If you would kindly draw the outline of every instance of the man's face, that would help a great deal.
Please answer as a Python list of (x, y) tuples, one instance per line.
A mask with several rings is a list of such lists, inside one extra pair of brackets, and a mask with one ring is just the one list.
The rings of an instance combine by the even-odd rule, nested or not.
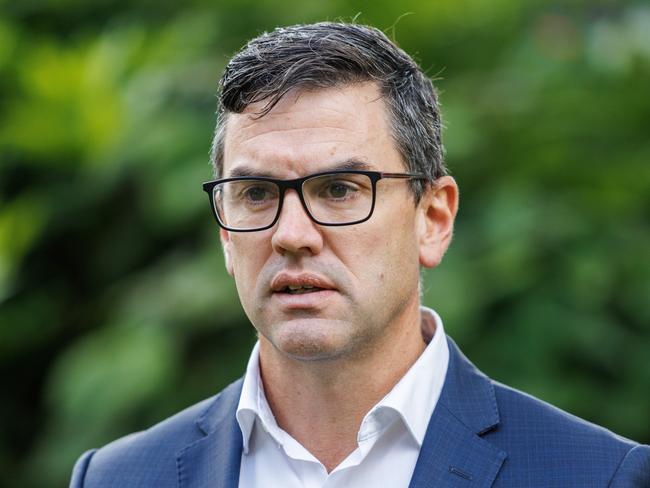
[[(247, 233), (221, 231), (228, 271), (234, 277), (244, 311), (260, 334), (262, 350), (275, 350), (286, 356), (303, 360), (335, 359), (368, 351), (378, 339), (389, 339), (408, 310), (416, 310), (419, 302), (419, 268), (423, 212), (415, 203), (406, 180), (385, 179), (378, 182), (375, 209), (371, 219), (361, 224), (339, 227), (324, 227), (314, 223), (305, 212), (295, 191), (287, 191), (279, 221), (269, 230)], [(235, 174), (261, 175), (289, 179), (340, 168), (353, 162), (364, 164), (369, 171), (404, 172), (405, 168), (392, 140), (384, 103), (375, 84), (365, 83), (327, 89), (291, 91), (264, 117), (256, 117), (264, 102), (250, 105), (243, 114), (229, 114), (226, 129), (223, 177)], [(315, 287), (310, 291), (287, 292), (288, 284), (295, 287), (306, 285)]]

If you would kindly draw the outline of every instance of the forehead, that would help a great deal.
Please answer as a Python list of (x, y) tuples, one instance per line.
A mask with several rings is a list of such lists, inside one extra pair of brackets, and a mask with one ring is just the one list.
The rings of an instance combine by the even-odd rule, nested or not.
[(387, 120), (387, 114), (384, 101), (375, 83), (369, 82), (323, 89), (305, 90), (295, 89), (287, 93), (269, 113), (261, 117), (257, 114), (264, 108), (264, 101), (249, 105), (242, 114), (228, 114), (224, 142), (223, 175), (228, 176), (241, 167), (273, 174), (296, 175), (327, 169), (342, 161), (357, 160), (379, 168), (388, 159), (399, 157), (395, 149)]

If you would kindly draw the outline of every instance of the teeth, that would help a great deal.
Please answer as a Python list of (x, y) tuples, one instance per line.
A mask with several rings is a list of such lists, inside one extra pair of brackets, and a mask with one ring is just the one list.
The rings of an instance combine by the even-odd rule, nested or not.
[(307, 293), (313, 290), (317, 289), (319, 288), (311, 285), (287, 285), (286, 290), (291, 293), (295, 293), (298, 294), (303, 293)]
[(310, 285), (288, 285), (288, 289), (292, 291), (296, 291), (304, 288), (305, 289), (313, 289), (314, 287)]

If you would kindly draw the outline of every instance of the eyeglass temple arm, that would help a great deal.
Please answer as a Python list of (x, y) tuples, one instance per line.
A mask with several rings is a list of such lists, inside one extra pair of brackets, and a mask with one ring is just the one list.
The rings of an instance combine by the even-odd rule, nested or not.
[(425, 174), (417, 173), (390, 173), (382, 172), (380, 174), (382, 178), (390, 178), (411, 179), (415, 178), (420, 179), (428, 179)]

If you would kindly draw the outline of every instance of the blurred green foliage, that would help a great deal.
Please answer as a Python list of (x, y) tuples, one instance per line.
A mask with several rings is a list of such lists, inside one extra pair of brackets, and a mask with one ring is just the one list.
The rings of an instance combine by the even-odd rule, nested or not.
[(0, 410), (0, 466), (6, 487), (65, 486), (74, 460), (84, 450), (149, 425), (213, 393), (242, 374), (255, 336), (240, 308), (233, 283), (223, 270), (217, 232), (199, 183), (211, 177), (207, 154), (213, 129), (217, 81), (227, 58), (251, 36), (279, 25), (353, 17), (386, 30), (438, 80), (446, 125), (447, 160), (461, 187), (461, 207), (454, 243), (441, 267), (425, 274), (424, 302), (440, 311), (448, 331), (480, 367), (492, 376), (632, 438), (650, 442), (650, 272), (648, 218), (650, 179), (650, 6), (637, 1), (561, 2), (498, 0), (370, 2), (284, 0), (270, 4), (248, 0), (212, 2), (37, 0), (0, 3), (0, 360), (4, 389)]

